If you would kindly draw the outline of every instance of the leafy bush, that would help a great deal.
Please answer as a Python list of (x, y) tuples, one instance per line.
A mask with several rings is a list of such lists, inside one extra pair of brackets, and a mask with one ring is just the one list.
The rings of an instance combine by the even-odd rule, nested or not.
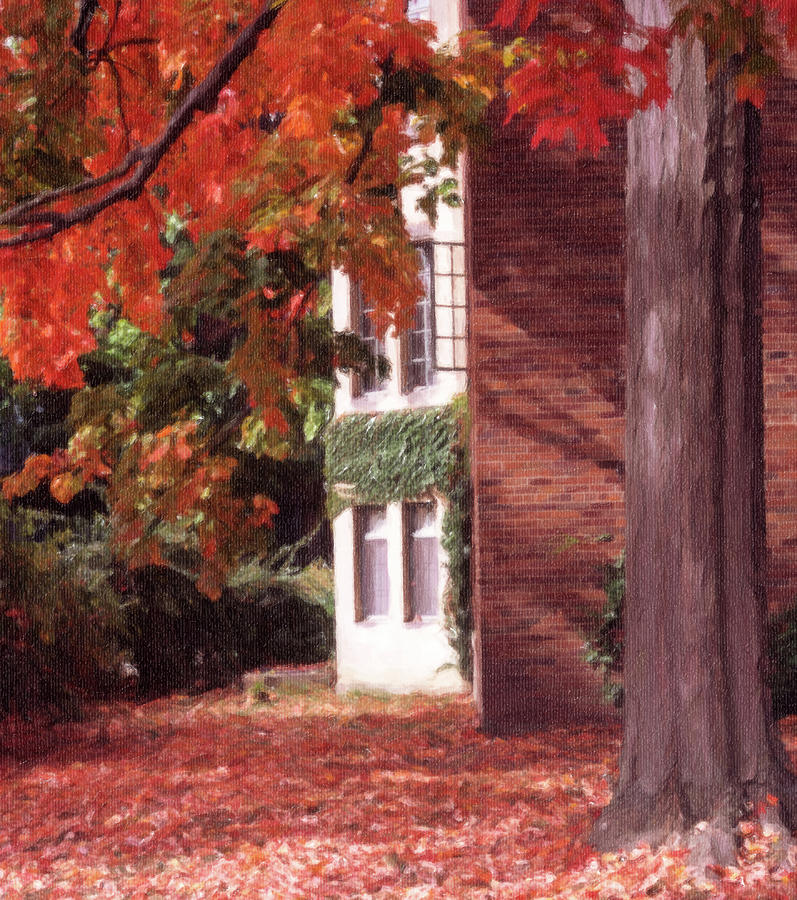
[(625, 589), (625, 556), (620, 556), (617, 560), (607, 565), (604, 570), (604, 581), (603, 586), (606, 597), (594, 638), (587, 643), (585, 657), (587, 661), (602, 672), (604, 681), (604, 696), (617, 706), (621, 706), (623, 701), (622, 671), (623, 661), (623, 625), (622, 621)]
[(168, 567), (150, 566), (134, 572), (130, 580), (126, 616), (130, 655), (139, 675), (139, 692), (144, 695), (154, 695), (180, 689), (202, 690), (227, 684), (248, 669), (268, 664), (313, 663), (328, 659), (333, 649), (333, 619), (323, 606), (308, 598), (303, 590), (289, 581), (272, 583), (253, 592), (225, 589), (218, 600), (211, 600), (186, 576)]
[(102, 545), (74, 543), (72, 533), (63, 530), (36, 542), (32, 537), (41, 523), (24, 509), (12, 513), (5, 505), (0, 510), (0, 715), (28, 715), (39, 711), (55, 717), (77, 715), (82, 700), (106, 694), (120, 684), (122, 620), (119, 603), (102, 568), (104, 560)]
[(228, 683), (248, 668), (275, 663), (314, 663), (329, 658), (334, 641), (329, 568), (320, 563), (294, 577), (254, 586), (248, 590), (225, 590), (217, 602), (200, 592), (190, 578), (172, 568), (152, 566), (128, 573), (112, 562), (107, 539), (107, 525), (100, 515), (91, 521), (40, 510), (1, 505), (0, 510), (0, 716), (40, 713), (56, 718), (77, 716), (83, 703), (136, 687), (140, 694), (150, 696), (178, 689), (203, 689)]
[(770, 663), (770, 678), (772, 690), (772, 699), (774, 715), (778, 719), (786, 715), (797, 713), (797, 603), (773, 619), (770, 625), (769, 641)]
[(459, 671), (466, 681), (471, 682), (473, 678), (473, 655), (472, 644), (473, 622), (470, 566), (472, 531), (472, 486), (470, 478), (468, 447), (469, 419), (467, 405), (464, 397), (450, 407), (457, 422), (457, 439), (450, 452), (449, 465), (448, 503), (442, 525), (442, 546), (448, 558), (448, 589), (446, 599), (446, 624), (449, 643), (456, 654)]

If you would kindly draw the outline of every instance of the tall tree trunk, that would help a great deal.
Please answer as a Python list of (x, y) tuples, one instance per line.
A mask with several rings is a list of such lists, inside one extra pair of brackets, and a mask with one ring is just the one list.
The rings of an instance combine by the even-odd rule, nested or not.
[[(707, 83), (704, 46), (695, 39), (675, 44), (669, 65), (673, 97), (665, 110), (651, 109), (630, 122), (627, 185), (628, 264), (626, 289), (628, 342), (626, 507), (628, 524), (625, 641), (625, 723), (619, 782), (614, 798), (594, 827), (593, 842), (604, 850), (646, 840), (655, 846), (674, 834), (687, 835), (695, 864), (734, 861), (733, 825), (750, 808), (776, 825), (797, 823), (794, 786), (772, 718), (765, 673), (765, 549), (761, 303), (761, 234), (760, 117), (754, 106), (735, 103), (734, 61)], [(671, 12), (666, 0), (629, 0), (627, 7), (637, 20), (650, 25), (669, 25)]]

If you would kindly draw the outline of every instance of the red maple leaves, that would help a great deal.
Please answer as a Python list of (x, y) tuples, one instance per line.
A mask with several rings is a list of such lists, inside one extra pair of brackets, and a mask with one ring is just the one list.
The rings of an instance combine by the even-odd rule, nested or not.
[[(114, 416), (82, 423), (68, 446), (48, 456), (37, 456), (3, 486), (7, 497), (25, 492), (47, 480), (55, 497), (65, 503), (95, 478), (106, 485), (119, 552), (132, 564), (161, 561), (162, 537), (185, 540), (201, 559), (201, 584), (210, 594), (219, 591), (242, 522), (264, 526), (276, 510), (266, 499), (233, 497), (230, 488), (238, 439), (253, 452), (284, 453), (299, 384), (315, 353), (301, 337), (303, 321), (316, 312), (320, 287), (334, 266), (346, 270), (375, 301), (378, 327), (406, 320), (420, 294), (416, 255), (397, 213), (400, 188), (423, 180), (423, 171), (406, 163), (412, 113), (423, 141), (441, 137), (445, 157), (452, 162), (476, 107), (486, 106), (492, 89), (470, 63), (491, 58), (492, 49), (470, 50), (467, 64), (433, 48), (434, 27), (407, 21), (400, 0), (314, 0), (264, 3), (253, 0), (102, 0), (77, 4), (70, 0), (34, 0), (23, 9), (0, 8), (0, 235), (1, 349), (17, 378), (43, 385), (77, 390), (83, 383), (82, 357), (95, 349), (97, 320), (123, 318), (162, 342), (142, 367), (155, 370), (169, 354), (189, 365), (196, 348), (197, 308), (211, 296), (224, 299), (211, 310), (231, 336), (223, 356), (225, 391), (245, 393), (246, 416), (237, 413), (213, 435), (211, 426), (187, 406), (175, 408), (166, 424), (143, 425), (139, 406), (121, 389), (107, 395)], [(205, 250), (217, 243), (231, 248), (206, 259)]]
[(534, 125), (531, 142), (534, 148), (545, 139), (555, 144), (570, 143), (577, 149), (597, 154), (608, 142), (604, 129), (609, 121), (628, 118), (637, 110), (646, 108), (652, 103), (665, 104), (670, 95), (666, 70), (666, 35), (661, 29), (639, 28), (618, 3), (607, 0), (588, 0), (578, 3), (558, 3), (551, 0), (506, 0), (498, 10), (492, 25), (507, 29), (515, 25), (520, 32), (526, 32), (537, 22), (535, 38), (517, 38), (505, 51), (505, 61), (513, 70), (504, 83), (508, 92), (507, 119), (518, 115)]
[(519, 116), (533, 125), (532, 147), (546, 139), (555, 144), (569, 143), (596, 155), (607, 143), (604, 126), (611, 120), (626, 119), (654, 103), (662, 107), (669, 98), (667, 51), (673, 38), (694, 34), (706, 44), (710, 56), (709, 77), (733, 56), (738, 60), (735, 78), (738, 99), (760, 105), (764, 102), (767, 79), (778, 70), (786, 48), (797, 46), (797, 5), (791, 0), (696, 0), (680, 5), (670, 28), (653, 28), (640, 26), (615, 0), (582, 0), (573, 3), (556, 0), (504, 0), (493, 19), (493, 27), (534, 33), (533, 38), (515, 40), (505, 51), (505, 61), (513, 70), (504, 83), (508, 91), (508, 118)]
[[(499, 740), (476, 731), (470, 698), (342, 698), (313, 680), (313, 672), (293, 673), (291, 679), (252, 691), (261, 701), (233, 692), (169, 698), (139, 706), (128, 704), (103, 709), (82, 724), (62, 725), (44, 734), (15, 719), (7, 722), (1, 743), (27, 761), (23, 766), (8, 758), (2, 763), (0, 842), (0, 892), (11, 899), (36, 892), (61, 896), (215, 896), (258, 897), (270, 892), (282, 897), (354, 896), (558, 898), (565, 900), (694, 896), (783, 900), (794, 896), (795, 873), (776, 867), (771, 854), (773, 838), (751, 822), (741, 823), (739, 866), (715, 872), (710, 881), (688, 873), (684, 850), (633, 849), (626, 853), (597, 855), (583, 840), (595, 813), (608, 796), (619, 735), (616, 728), (557, 729)], [(787, 747), (795, 747), (794, 721), (785, 721)]]

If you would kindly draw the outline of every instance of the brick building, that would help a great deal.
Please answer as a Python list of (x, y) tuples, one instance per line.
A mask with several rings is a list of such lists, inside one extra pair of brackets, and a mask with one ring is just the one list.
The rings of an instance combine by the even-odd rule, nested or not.
[[(624, 128), (617, 128), (611, 147), (595, 160), (548, 148), (528, 150), (528, 138), (515, 127), (503, 127), (497, 110), (488, 152), (470, 161), (467, 191), (469, 218), (469, 391), (473, 421), (471, 450), (475, 500), (474, 565), (477, 676), (475, 685), (485, 726), (499, 732), (544, 721), (592, 716), (602, 711), (594, 680), (581, 659), (585, 625), (602, 600), (600, 568), (623, 549), (624, 399)], [(797, 168), (797, 92), (784, 81), (773, 89), (764, 112), (765, 215), (764, 344), (769, 602), (780, 607), (797, 597), (797, 198), (793, 179)], [(489, 22), (493, 4), (472, 0), (470, 10), (474, 24)]]
[[(475, 620), (475, 690), (484, 726), (495, 731), (521, 729), (537, 723), (613, 714), (601, 700), (599, 680), (583, 661), (583, 645), (591, 617), (602, 603), (602, 568), (623, 551), (624, 399), (624, 128), (617, 127), (610, 147), (597, 160), (546, 147), (531, 152), (527, 136), (516, 125), (504, 126), (501, 110), (495, 109), (488, 149), (470, 158), (466, 166), (464, 238), (468, 289), (468, 389), (472, 419), (471, 452), (474, 504), (472, 572)], [(797, 165), (797, 95), (784, 81), (770, 93), (764, 115), (765, 215), (764, 337), (769, 601), (777, 607), (797, 597), (797, 200), (793, 180)], [(491, 20), (497, 0), (465, 0), (462, 24), (484, 25)]]

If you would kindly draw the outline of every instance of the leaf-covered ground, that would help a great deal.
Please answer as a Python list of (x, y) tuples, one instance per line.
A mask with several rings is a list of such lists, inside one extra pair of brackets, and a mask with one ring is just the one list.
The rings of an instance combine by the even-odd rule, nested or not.
[[(41, 735), (6, 722), (0, 788), (0, 895), (4, 898), (428, 897), (563, 898), (797, 898), (797, 877), (783, 870), (769, 871), (767, 837), (753, 830), (743, 836), (741, 865), (706, 882), (689, 879), (680, 853), (637, 850), (626, 855), (595, 855), (582, 840), (598, 808), (608, 800), (619, 740), (617, 728), (562, 730), (497, 740), (478, 733), (468, 698), (339, 698), (323, 685), (292, 685), (254, 692), (229, 691), (104, 708), (79, 725), (64, 725)], [(788, 748), (797, 749), (797, 720), (785, 725)]]

